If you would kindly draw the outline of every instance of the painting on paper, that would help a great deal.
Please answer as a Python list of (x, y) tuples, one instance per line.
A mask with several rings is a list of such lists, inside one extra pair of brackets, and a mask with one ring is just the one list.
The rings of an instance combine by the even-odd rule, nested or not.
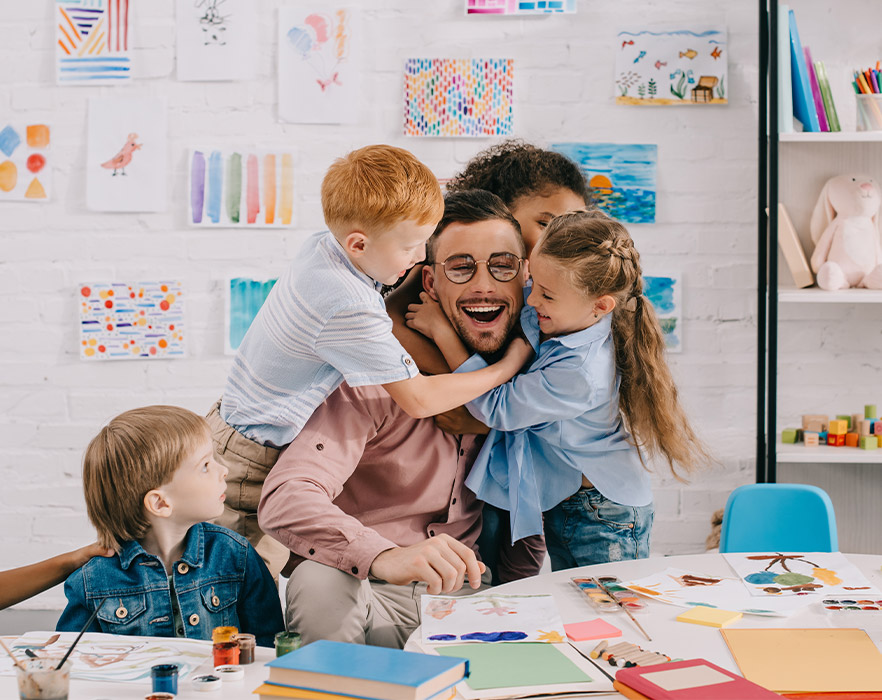
[(131, 79), (131, 66), (129, 20), (130, 0), (55, 0), (56, 82), (61, 85), (88, 85), (117, 84)]
[(593, 196), (597, 206), (612, 217), (624, 223), (655, 223), (657, 146), (653, 144), (553, 143), (551, 148), (570, 158), (580, 167), (593, 191)]
[(727, 553), (722, 555), (753, 596), (788, 596), (818, 593), (825, 595), (864, 596), (868, 594), (876, 595), (880, 592), (871, 585), (864, 575), (839, 552), (814, 552), (803, 553), (789, 552), (741, 553)]
[(177, 0), (176, 15), (177, 49), (177, 79), (183, 81), (205, 81), (248, 80), (254, 78), (256, 73), (257, 39), (257, 14), (249, 0)]
[(282, 122), (339, 124), (357, 122), (360, 87), (359, 25), (357, 10), (314, 2), (305, 7), (282, 7), (279, 11), (278, 40), (278, 76), (279, 118)]
[(149, 281), (133, 283), (126, 282), (82, 284), (78, 290), (80, 305), (80, 358), (84, 360), (111, 360), (166, 359), (184, 357), (184, 313), (182, 284), (178, 281)]
[[(212, 656), (212, 645), (210, 641), (179, 638), (154, 638), (89, 632), (82, 636), (71, 655), (72, 667), (71, 677), (80, 681), (100, 681), (133, 683), (150, 686), (151, 682), (151, 667), (158, 664), (175, 663), (179, 666), (178, 675), (181, 680), (185, 678)], [(77, 636), (75, 632), (60, 632), (37, 631), (26, 633), (11, 643), (7, 641), (16, 659), (27, 660), (27, 649), (38, 656), (59, 658), (65, 654)], [(14, 675), (14, 665), (7, 655), (3, 654), (0, 660), (0, 676)], [(119, 604), (109, 600), (104, 603), (115, 607)]]
[(727, 68), (728, 58), (726, 28), (714, 27), (710, 28), (669, 30), (637, 29), (619, 32), (616, 41), (615, 95), (617, 104), (645, 106), (652, 105), (718, 105), (727, 103)]
[(89, 99), (86, 172), (87, 206), (92, 211), (162, 211), (166, 208), (167, 184), (172, 177), (167, 165), (167, 148), (166, 103), (164, 98), (143, 97), (130, 95), (125, 97), (93, 97)]
[(4, 125), (0, 122), (0, 198), (0, 202), (13, 200), (31, 202), (47, 201), (51, 195), (50, 126), (43, 124), (32, 124), (8, 123)]
[(522, 15), (538, 15), (568, 13), (576, 13), (576, 0), (465, 0), (466, 14)]
[(423, 595), (421, 599), (422, 638), (424, 644), (431, 645), (471, 642), (534, 642), (561, 643), (566, 641), (565, 630), (552, 595), (512, 595), (483, 593), (464, 596), (441, 596)]
[(665, 338), (666, 346), (669, 352), (682, 352), (682, 283), (679, 276), (644, 276), (644, 295), (654, 308)]
[(513, 131), (513, 59), (427, 59), (413, 58), (406, 61), (405, 72), (405, 99), (404, 132), (405, 136), (470, 137), (490, 137), (511, 135)]
[(193, 226), (224, 227), (287, 227), (293, 223), (294, 170), (292, 153), (255, 152), (247, 149), (223, 151), (214, 149), (197, 149), (190, 152), (189, 167), (188, 223)]
[(262, 306), (276, 282), (277, 278), (263, 279), (241, 276), (229, 279), (226, 283), (225, 292), (225, 306), (226, 310), (225, 329), (225, 354), (235, 354), (258, 312)]

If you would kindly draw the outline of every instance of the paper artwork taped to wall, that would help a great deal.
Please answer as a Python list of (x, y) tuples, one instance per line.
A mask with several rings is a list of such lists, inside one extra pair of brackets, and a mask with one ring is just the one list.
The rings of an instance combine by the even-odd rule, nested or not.
[(552, 144), (551, 148), (573, 160), (581, 169), (593, 191), (593, 196), (598, 207), (615, 219), (627, 223), (655, 223), (657, 146), (653, 144), (621, 144), (576, 142)]
[(465, 0), (466, 14), (536, 15), (571, 13), (576, 13), (576, 0)]
[(669, 352), (682, 352), (682, 285), (680, 276), (644, 276), (644, 295), (654, 308), (664, 335), (666, 346)]
[(12, 123), (4, 124), (0, 121), (0, 202), (8, 201), (45, 202), (51, 197), (50, 127), (44, 124)]
[(513, 59), (430, 59), (412, 58), (405, 62), (405, 99), (404, 132), (406, 136), (464, 137), (489, 137), (511, 135), (513, 130)]
[(193, 226), (218, 227), (286, 227), (293, 224), (294, 175), (293, 157), (291, 153), (268, 152), (245, 149), (224, 151), (215, 149), (195, 149), (190, 152), (188, 186), (188, 223)]
[(243, 276), (228, 279), (225, 286), (225, 354), (231, 355), (235, 354), (258, 312), (262, 306), (276, 282), (278, 278), (255, 278)]
[(205, 81), (248, 80), (254, 78), (256, 73), (257, 39), (257, 14), (249, 0), (177, 0), (176, 15), (177, 49), (177, 79), (183, 81)]
[(178, 358), (184, 356), (184, 313), (182, 284), (178, 281), (149, 281), (145, 282), (87, 283), (79, 286), (78, 293), (80, 304), (80, 358), (84, 360), (145, 360)]
[(616, 43), (615, 95), (617, 104), (645, 106), (654, 105), (713, 105), (727, 104), (727, 65), (728, 61), (727, 32), (724, 27), (669, 30), (637, 29), (618, 32)]
[(727, 553), (723, 555), (731, 567), (739, 577), (752, 595), (764, 597), (804, 595), (810, 593), (821, 593), (825, 595), (859, 596), (878, 595), (879, 591), (873, 587), (863, 574), (839, 552), (815, 552), (801, 553), (789, 551), (785, 552), (744, 553)]
[(351, 8), (329, 6), (325, 3), (313, 2), (305, 7), (282, 7), (279, 11), (278, 40), (278, 75), (279, 119), (284, 122), (337, 124), (357, 122), (360, 90), (359, 64), (360, 27), (358, 12)]
[(422, 638), (424, 644), (433, 645), (469, 642), (536, 642), (561, 643), (566, 641), (565, 631), (552, 595), (509, 595), (488, 593), (463, 596), (440, 596), (422, 595), (421, 602)]
[(124, 97), (93, 97), (89, 99), (86, 168), (87, 206), (92, 211), (162, 211), (166, 208), (167, 184), (172, 177), (167, 165), (167, 149), (166, 102), (164, 98), (144, 97), (129, 95)]
[(55, 0), (56, 82), (61, 85), (90, 85), (115, 84), (131, 80), (131, 69), (129, 19), (129, 0)]

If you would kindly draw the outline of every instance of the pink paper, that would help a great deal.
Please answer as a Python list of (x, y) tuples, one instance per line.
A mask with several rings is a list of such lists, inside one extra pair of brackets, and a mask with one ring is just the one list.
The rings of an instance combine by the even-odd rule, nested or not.
[(574, 641), (582, 641), (618, 637), (622, 635), (622, 630), (599, 618), (597, 619), (577, 623), (565, 624), (564, 626), (567, 636)]

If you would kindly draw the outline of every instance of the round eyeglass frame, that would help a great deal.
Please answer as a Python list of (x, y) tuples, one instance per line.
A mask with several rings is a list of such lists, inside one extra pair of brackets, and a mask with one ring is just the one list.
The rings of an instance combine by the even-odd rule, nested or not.
[[(442, 262), (436, 262), (431, 264), (442, 266), (446, 277), (450, 281), (455, 284), (466, 284), (473, 278), (476, 273), (480, 263), (487, 265), (488, 273), (496, 280), (503, 283), (512, 281), (520, 271), (524, 258), (518, 256), (513, 253), (503, 252), (505, 253), (494, 253), (486, 260), (475, 260), (471, 255), (465, 254), (452, 255)], [(502, 257), (516, 260), (517, 264), (508, 277), (500, 277), (494, 270), (491, 264), (492, 259)], [(451, 276), (451, 271), (446, 267), (451, 261), (461, 260), (465, 262), (469, 261), (473, 264), (469, 275), (462, 279), (457, 279)]]

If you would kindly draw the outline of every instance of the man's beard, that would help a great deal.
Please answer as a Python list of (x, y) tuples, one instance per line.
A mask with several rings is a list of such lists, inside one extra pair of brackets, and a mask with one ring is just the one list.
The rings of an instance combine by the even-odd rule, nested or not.
[(471, 352), (480, 354), (490, 363), (495, 362), (508, 345), (508, 340), (519, 316), (512, 314), (507, 325), (503, 331), (498, 330), (475, 333), (472, 328), (466, 327), (460, 315), (456, 314), (449, 319), (461, 340)]

